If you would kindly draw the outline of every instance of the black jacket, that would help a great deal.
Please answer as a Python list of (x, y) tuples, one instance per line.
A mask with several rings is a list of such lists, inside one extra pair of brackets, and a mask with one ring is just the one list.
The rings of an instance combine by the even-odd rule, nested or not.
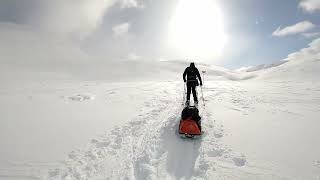
[[(197, 85), (198, 83), (197, 77), (199, 79), (200, 83), (201, 84), (202, 84), (202, 80), (199, 72), (197, 68), (195, 67), (190, 66), (186, 68), (183, 74), (183, 78), (184, 82), (196, 82)], [(187, 75), (187, 79), (186, 81), (186, 77)]]

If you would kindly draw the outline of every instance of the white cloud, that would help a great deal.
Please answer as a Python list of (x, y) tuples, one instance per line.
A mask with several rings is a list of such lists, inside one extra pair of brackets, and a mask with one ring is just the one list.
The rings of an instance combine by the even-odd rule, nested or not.
[(126, 23), (124, 23), (117, 25), (112, 28), (114, 37), (118, 37), (122, 36), (127, 35), (129, 31), (130, 25), (127, 21)]
[(284, 28), (279, 27), (271, 34), (274, 36), (282, 37), (285, 36), (297, 34), (301, 33), (306, 32), (316, 27), (317, 26), (308, 21), (303, 21), (291, 26), (288, 26)]
[(41, 68), (43, 72), (48, 69), (52, 70), (55, 69), (58, 71), (71, 64), (75, 68), (81, 65), (81, 63), (89, 59), (87, 54), (81, 50), (79, 46), (72, 42), (72, 41), (55, 34), (35, 31), (31, 28), (29, 26), (19, 25), (11, 23), (0, 23), (0, 67), (4, 64), (24, 68), (30, 68), (34, 69)]
[(302, 35), (307, 38), (311, 38), (312, 39), (313, 38), (320, 37), (320, 32), (313, 32), (311, 33), (303, 33)]
[(47, 1), (37, 2), (37, 5), (42, 7), (37, 12), (29, 14), (28, 20), (28, 24), (39, 27), (45, 30), (65, 34), (74, 34), (77, 36), (81, 37), (86, 35), (95, 29), (100, 23), (107, 8), (111, 6), (115, 3), (115, 0), (108, 0), (104, 1), (100, 0), (82, 0), (78, 1), (68, 0), (57, 0), (53, 1)]
[(10, 13), (4, 14), (8, 20), (4, 19), (5, 22), (11, 22), (19, 24), (32, 26), (34, 28), (43, 31), (51, 32), (66, 35), (71, 35), (74, 37), (85, 37), (96, 29), (101, 23), (108, 8), (109, 8), (120, 2), (121, 8), (137, 8), (142, 6), (142, 0), (138, 4), (138, 0), (53, 0), (30, 0), (21, 2), (21, 0), (5, 0), (0, 2), (0, 11), (7, 9), (10, 9)]
[(301, 49), (300, 51), (290, 54), (286, 60), (297, 60), (301, 59), (308, 60), (316, 59), (320, 59), (320, 38), (317, 39), (313, 41), (309, 44), (309, 47)]
[(299, 7), (300, 7), (304, 10), (308, 12), (313, 12), (317, 10), (320, 10), (320, 1), (318, 0), (301, 0), (300, 4), (299, 2)]
[(141, 56), (139, 56), (135, 53), (130, 53), (127, 58), (130, 60), (136, 60), (141, 59)]
[(137, 1), (138, 0), (122, 0), (120, 1), (121, 7), (122, 8), (142, 8), (144, 7), (142, 3)]

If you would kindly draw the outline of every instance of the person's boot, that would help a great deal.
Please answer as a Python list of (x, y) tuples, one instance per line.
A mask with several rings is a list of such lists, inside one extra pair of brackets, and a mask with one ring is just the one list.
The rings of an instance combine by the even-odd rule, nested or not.
[(190, 102), (188, 99), (185, 104), (185, 106), (189, 106)]
[(194, 101), (194, 104), (197, 108), (198, 105), (198, 101)]

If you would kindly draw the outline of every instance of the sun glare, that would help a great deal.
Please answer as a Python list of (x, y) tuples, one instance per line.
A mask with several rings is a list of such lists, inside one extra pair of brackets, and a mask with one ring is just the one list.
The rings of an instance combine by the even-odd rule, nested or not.
[(227, 36), (224, 31), (223, 17), (220, 10), (216, 4), (214, 4), (213, 0), (179, 0), (177, 5), (176, 10), (171, 20), (169, 30), (169, 42), (172, 47), (180, 54), (186, 57), (193, 58), (210, 58), (217, 57), (221, 54), (224, 47), (227, 41)]

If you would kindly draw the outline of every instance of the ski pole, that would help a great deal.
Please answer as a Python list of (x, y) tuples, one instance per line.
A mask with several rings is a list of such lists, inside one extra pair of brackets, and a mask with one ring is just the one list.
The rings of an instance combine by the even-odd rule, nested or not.
[(204, 76), (206, 72), (204, 69), (202, 72), (202, 76), (203, 80), (202, 78), (202, 82), (204, 85), (205, 77)]
[(201, 89), (202, 99), (205, 106), (205, 99), (204, 99), (202, 86), (200, 86)]
[(184, 81), (184, 89), (183, 100), (182, 104), (184, 104), (186, 100), (186, 83)]

